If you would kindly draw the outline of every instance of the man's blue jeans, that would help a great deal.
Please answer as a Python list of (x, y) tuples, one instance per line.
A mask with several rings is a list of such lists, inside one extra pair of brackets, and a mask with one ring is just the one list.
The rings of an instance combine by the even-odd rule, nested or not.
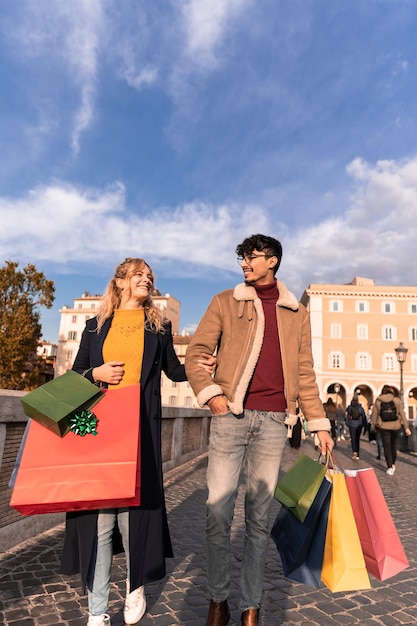
[(266, 554), (269, 538), (269, 510), (276, 486), (283, 449), (287, 438), (287, 430), (284, 424), (285, 414), (250, 410), (245, 410), (243, 419), (238, 419), (230, 413), (211, 417), (209, 456), (207, 475), (208, 489), (206, 534), (207, 539), (208, 590), (212, 601), (221, 602), (228, 598), (230, 590), (230, 534), (241, 469), (244, 464), (246, 479), (245, 508), (245, 537), (240, 586), (239, 608), (243, 611), (249, 608), (259, 608), (262, 594)]
[(108, 607), (110, 583), (110, 577), (112, 562), (112, 533), (117, 519), (118, 526), (121, 534), (127, 563), (127, 579), (129, 579), (129, 512), (127, 508), (120, 508), (118, 509), (108, 509), (99, 511), (97, 524), (97, 537), (96, 548), (90, 564), (87, 587), (89, 612), (92, 615), (100, 615), (108, 612)]

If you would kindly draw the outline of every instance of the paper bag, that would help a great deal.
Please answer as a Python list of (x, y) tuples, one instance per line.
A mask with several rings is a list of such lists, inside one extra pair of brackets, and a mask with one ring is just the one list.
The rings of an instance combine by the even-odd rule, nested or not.
[(407, 568), (409, 564), (386, 502), (373, 468), (367, 468), (359, 470), (345, 470), (346, 483), (359, 535), (367, 569), (370, 574), (381, 581), (385, 580), (397, 574)]
[(103, 394), (102, 390), (85, 378), (74, 371), (70, 370), (64, 374), (48, 382), (22, 397), (21, 401), (26, 415), (32, 418), (56, 434), (62, 437), (69, 431), (71, 415), (77, 410), (91, 409)]
[(12, 494), (10, 505), (24, 515), (140, 505), (140, 435), (139, 424), (140, 402), (140, 385), (135, 385), (107, 391), (93, 410), (98, 418), (97, 434), (83, 437), (70, 432), (64, 438), (60, 438), (36, 422), (31, 422), (19, 469)]

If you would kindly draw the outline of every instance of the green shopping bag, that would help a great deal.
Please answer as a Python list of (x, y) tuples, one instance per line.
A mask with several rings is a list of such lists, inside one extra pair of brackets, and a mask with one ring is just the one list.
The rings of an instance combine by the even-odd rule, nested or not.
[(278, 482), (274, 496), (277, 500), (292, 512), (299, 521), (303, 522), (306, 517), (324, 479), (328, 466), (321, 464), (303, 453)]
[(62, 438), (70, 430), (70, 420), (75, 411), (81, 411), (91, 409), (103, 395), (103, 391), (84, 377), (74, 371), (70, 370), (64, 374), (48, 382), (24, 396), (21, 400), (25, 414), (41, 424)]

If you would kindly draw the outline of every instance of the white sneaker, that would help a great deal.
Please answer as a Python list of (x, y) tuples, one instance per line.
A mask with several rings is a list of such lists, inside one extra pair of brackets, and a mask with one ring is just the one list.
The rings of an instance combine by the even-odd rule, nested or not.
[(395, 468), (393, 467), (391, 467), (386, 470), (386, 474), (390, 475), (391, 477), (394, 474), (395, 470)]
[(393, 471), (394, 474), (395, 470), (395, 465), (394, 463), (391, 467), (391, 468)]
[(338, 438), (337, 436), (337, 441), (339, 442), (341, 440), (340, 435)]
[(129, 581), (126, 582), (126, 597), (124, 609), (124, 618), (125, 624), (129, 625), (136, 624), (143, 616), (146, 610), (146, 600), (144, 586), (141, 586), (130, 593)]
[(345, 440), (345, 439), (344, 435), (341, 435), (341, 440)]
[(110, 616), (107, 614), (95, 615), (91, 615), (90, 613), (89, 618), (89, 619), (87, 623), (87, 626), (111, 626)]

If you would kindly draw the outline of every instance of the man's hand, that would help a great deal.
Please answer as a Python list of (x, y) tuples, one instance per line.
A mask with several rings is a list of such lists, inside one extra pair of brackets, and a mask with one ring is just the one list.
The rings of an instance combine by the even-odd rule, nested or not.
[(207, 403), (213, 416), (215, 416), (228, 413), (230, 410), (228, 406), (227, 400), (225, 396), (219, 395), (220, 396), (215, 396), (208, 401)]
[(331, 451), (332, 450), (334, 446), (334, 442), (329, 432), (327, 431), (317, 431), (317, 436), (319, 440), (319, 447), (322, 454), (325, 455), (327, 451)]

